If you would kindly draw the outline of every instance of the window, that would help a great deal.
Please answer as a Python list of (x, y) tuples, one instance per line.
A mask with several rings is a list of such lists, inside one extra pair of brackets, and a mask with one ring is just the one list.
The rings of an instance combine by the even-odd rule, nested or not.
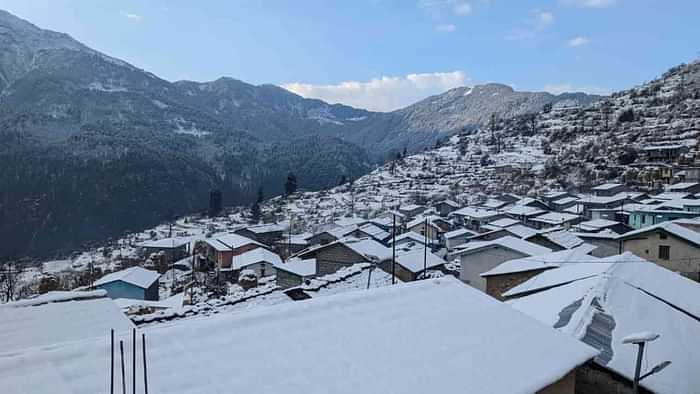
[(663, 232), (659, 233), (660, 240), (661, 239), (667, 239), (667, 234)]
[(658, 255), (659, 259), (665, 260), (669, 260), (670, 258), (670, 246), (662, 245), (659, 246)]

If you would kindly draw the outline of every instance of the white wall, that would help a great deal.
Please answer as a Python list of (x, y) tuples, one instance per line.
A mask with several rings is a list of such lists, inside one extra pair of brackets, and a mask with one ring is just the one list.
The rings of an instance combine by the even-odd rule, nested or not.
[(460, 279), (464, 282), (482, 291), (486, 292), (486, 280), (479, 275), (490, 270), (502, 263), (509, 260), (526, 257), (525, 254), (512, 251), (499, 246), (495, 246), (490, 248), (469, 254), (463, 254), (460, 258), (461, 266)]

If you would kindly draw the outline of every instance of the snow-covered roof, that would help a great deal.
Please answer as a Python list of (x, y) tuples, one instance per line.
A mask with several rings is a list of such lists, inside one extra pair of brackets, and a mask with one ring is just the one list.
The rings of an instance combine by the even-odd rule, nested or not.
[[(664, 361), (672, 361), (672, 366), (644, 379), (640, 384), (648, 390), (659, 393), (694, 393), (700, 385), (700, 376), (696, 371), (700, 361), (700, 353), (688, 350), (700, 346), (700, 305), (696, 302), (700, 297), (700, 285), (662, 267), (639, 258), (628, 252), (622, 255), (601, 259), (599, 264), (573, 264), (546, 271), (534, 277), (530, 281), (546, 275), (559, 275), (559, 286), (509, 301), (508, 304), (555, 328), (599, 349), (601, 353), (595, 358), (595, 362), (633, 380), (637, 347), (623, 341), (642, 332), (648, 331), (659, 335), (658, 339), (650, 343), (645, 350), (644, 372)], [(577, 275), (570, 269), (578, 266), (599, 266), (598, 272), (588, 276)]]
[(220, 252), (230, 251), (238, 248), (248, 244), (254, 244), (259, 246), (263, 246), (263, 245), (249, 238), (236, 234), (218, 234), (209, 238), (205, 238), (205, 242), (209, 245), (216, 250)]
[(532, 228), (522, 224), (516, 224), (505, 228), (506, 231), (522, 239), (525, 239), (537, 234), (539, 232)]
[(520, 223), (518, 220), (510, 218), (502, 218), (490, 222), (487, 224), (498, 227), (503, 228), (514, 225)]
[(508, 204), (508, 203), (497, 199), (491, 198), (490, 198), (480, 205), (486, 208), (497, 209), (502, 207)]
[(565, 197), (554, 201), (553, 200), (553, 204), (560, 204), (558, 205), (566, 204), (577, 201), (580, 199), (576, 197)]
[(620, 235), (608, 229), (597, 232), (574, 232), (573, 234), (582, 239), (590, 238), (601, 239), (612, 239), (610, 240), (618, 239), (619, 236)]
[(264, 248), (255, 248), (255, 249), (245, 252), (239, 255), (233, 256), (232, 261), (232, 269), (236, 270), (244, 268), (256, 263), (265, 262), (272, 264), (279, 264), (282, 260), (278, 255)]
[(298, 258), (293, 258), (285, 262), (281, 262), (275, 265), (275, 268), (281, 270), (289, 272), (295, 274), (299, 276), (304, 277), (312, 276), (316, 274), (316, 259), (307, 259), (303, 260)]
[(458, 229), (445, 233), (444, 235), (445, 239), (452, 239), (457, 237), (467, 235), (465, 236), (470, 236), (475, 235), (475, 233), (469, 230), (465, 229)]
[(513, 236), (506, 236), (494, 240), (486, 241), (473, 241), (460, 246), (455, 252), (456, 255), (461, 255), (476, 252), (485, 248), (499, 246), (530, 256), (543, 254), (551, 252), (551, 249), (529, 242)]
[(587, 243), (580, 246), (569, 250), (546, 253), (545, 254), (517, 259), (507, 261), (488, 271), (481, 274), (482, 277), (530, 271), (544, 269), (557, 268), (566, 263), (582, 261), (594, 261), (598, 259), (587, 254), (593, 251), (596, 247)]
[(491, 210), (474, 207), (465, 207), (453, 212), (454, 215), (465, 216), (470, 217), (476, 219), (484, 219), (496, 216), (500, 214), (498, 211)]
[(669, 191), (667, 192), (660, 193), (658, 194), (653, 196), (653, 199), (658, 200), (670, 200), (685, 199), (693, 195), (690, 193), (678, 191)]
[(588, 196), (579, 200), (583, 204), (607, 204), (626, 201), (625, 200), (629, 199), (629, 195), (625, 192), (621, 192), (616, 194), (612, 196)]
[(139, 247), (148, 248), (166, 249), (170, 249), (181, 248), (189, 243), (189, 239), (177, 238), (163, 238), (165, 239), (154, 240), (150, 240), (142, 242), (136, 245)]
[(141, 288), (146, 289), (159, 279), (160, 275), (158, 272), (145, 269), (139, 266), (135, 266), (120, 271), (114, 272), (104, 276), (95, 282), (93, 286), (98, 286), (117, 281), (128, 283)]
[[(32, 299), (0, 305), (0, 353), (18, 353), (24, 349), (56, 346), (66, 342), (98, 337), (104, 340), (110, 329), (118, 331), (127, 331), (134, 326), (111, 299), (105, 297), (106, 291), (99, 290), (88, 292), (51, 292)], [(37, 365), (21, 365), (11, 365), (13, 370), (37, 368)], [(14, 391), (4, 386), (3, 392), (25, 392), (22, 390)]]
[(424, 251), (422, 247), (404, 252), (402, 251), (397, 251), (396, 262), (413, 273), (421, 272), (424, 268), (424, 255), (427, 269), (430, 269), (445, 264), (446, 261), (429, 251)]
[(552, 191), (544, 194), (543, 197), (549, 199), (555, 199), (562, 196), (568, 195), (569, 194), (565, 191)]
[(359, 226), (368, 222), (368, 220), (366, 219), (361, 218), (357, 217), (342, 217), (344, 218), (337, 219), (334, 223), (339, 226), (341, 226), (341, 227), (354, 225)]
[(261, 234), (273, 232), (280, 232), (285, 230), (285, 227), (279, 224), (262, 224), (260, 225), (256, 225), (245, 227), (245, 229), (252, 232), (256, 234)]
[[(412, 231), (408, 231), (408, 232), (398, 235), (397, 235), (395, 239), (397, 243), (402, 240), (406, 239), (423, 244), (425, 243), (425, 236), (424, 236)], [(388, 239), (389, 244), (393, 243), (393, 239)]]
[(605, 219), (595, 219), (579, 223), (577, 226), (580, 229), (586, 231), (596, 231), (600, 230), (620, 224), (619, 222)]
[(534, 207), (522, 205), (517, 205), (509, 208), (505, 212), (511, 215), (522, 216), (532, 216), (541, 214), (547, 212), (547, 211)]
[(683, 183), (678, 183), (668, 186), (667, 190), (672, 191), (681, 191), (686, 190), (693, 187), (698, 186), (698, 182), (681, 182)]
[[(148, 380), (150, 392), (193, 394), (254, 391), (262, 394), (286, 392), (315, 394), (394, 393), (414, 394), (464, 392), (466, 386), (483, 394), (536, 392), (560, 380), (575, 368), (598, 354), (593, 348), (546, 326), (494, 299), (452, 278), (446, 277), (281, 304), (242, 313), (223, 314), (144, 329), (148, 345)], [(5, 355), (0, 361), (0, 377), (5, 391), (29, 394), (89, 394), (104, 392), (109, 374), (109, 348), (107, 335), (96, 339), (77, 342), (65, 346)], [(131, 350), (130, 333), (118, 338), (126, 341), (125, 347)], [(131, 368), (126, 368), (126, 381), (131, 382)], [(142, 381), (141, 369), (136, 382)]]
[(390, 236), (390, 233), (371, 223), (360, 226), (359, 230), (378, 240), (384, 240)]
[(572, 232), (565, 230), (558, 230), (560, 231), (544, 232), (538, 233), (543, 237), (553, 243), (562, 247), (566, 249), (571, 249), (580, 245), (583, 244), (584, 241), (578, 237)]
[(603, 191), (612, 189), (625, 185), (618, 183), (605, 183), (607, 184), (602, 184), (592, 188), (591, 190), (598, 191)]
[(544, 223), (551, 224), (561, 224), (578, 219), (581, 216), (572, 214), (559, 212), (548, 212), (548, 213), (541, 215), (531, 219), (531, 220)]
[(406, 224), (406, 228), (410, 228), (414, 227), (423, 223), (427, 220), (429, 226), (437, 227), (433, 222), (436, 220), (441, 219), (440, 217), (436, 216), (428, 215), (430, 216), (424, 216), (420, 215), (422, 216), (417, 216), (417, 217)]
[(670, 221), (662, 222), (661, 223), (625, 233), (625, 234), (620, 235), (620, 239), (624, 240), (642, 235), (659, 230), (663, 230), (670, 234), (687, 241), (699, 247), (700, 247), (700, 232), (695, 231)]
[(358, 239), (352, 238), (349, 238), (338, 241), (355, 252), (370, 260), (379, 260), (379, 261), (391, 258), (392, 254), (391, 249), (390, 249), (373, 239), (367, 238)]

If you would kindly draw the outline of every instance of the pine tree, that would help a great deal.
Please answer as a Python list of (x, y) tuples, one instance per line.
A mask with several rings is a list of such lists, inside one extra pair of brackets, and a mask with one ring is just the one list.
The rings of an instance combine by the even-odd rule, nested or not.
[(285, 189), (285, 195), (288, 196), (295, 193), (297, 189), (297, 179), (295, 175), (291, 172), (287, 175), (287, 179), (284, 185)]

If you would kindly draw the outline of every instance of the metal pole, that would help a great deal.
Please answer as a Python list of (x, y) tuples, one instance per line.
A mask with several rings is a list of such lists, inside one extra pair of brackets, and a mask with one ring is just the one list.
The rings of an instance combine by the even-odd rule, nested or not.
[(123, 343), (122, 339), (119, 341), (120, 345), (120, 353), (121, 367), (122, 387), (122, 394), (126, 394), (125, 375), (124, 351)]
[(425, 280), (427, 273), (427, 252), (428, 232), (428, 220), (426, 217), (424, 227), (425, 227), (424, 236), (424, 264), (423, 277)]
[(132, 330), (132, 394), (136, 394), (136, 330), (134, 327)]
[(111, 356), (110, 383), (110, 394), (114, 394), (114, 341), (114, 329), (111, 329)]
[(392, 279), (392, 285), (395, 284), (395, 271), (396, 249), (396, 215), (392, 214), (393, 219), (392, 232), (392, 263), (391, 267)]
[(634, 378), (633, 383), (633, 393), (638, 394), (638, 388), (640, 377), (642, 361), (645, 343), (642, 342), (637, 345), (639, 345), (637, 358)]
[(146, 348), (146, 344), (145, 335), (146, 334), (142, 333), (142, 348), (143, 358), (144, 378), (144, 382), (145, 394), (148, 394), (148, 388), (147, 369)]

